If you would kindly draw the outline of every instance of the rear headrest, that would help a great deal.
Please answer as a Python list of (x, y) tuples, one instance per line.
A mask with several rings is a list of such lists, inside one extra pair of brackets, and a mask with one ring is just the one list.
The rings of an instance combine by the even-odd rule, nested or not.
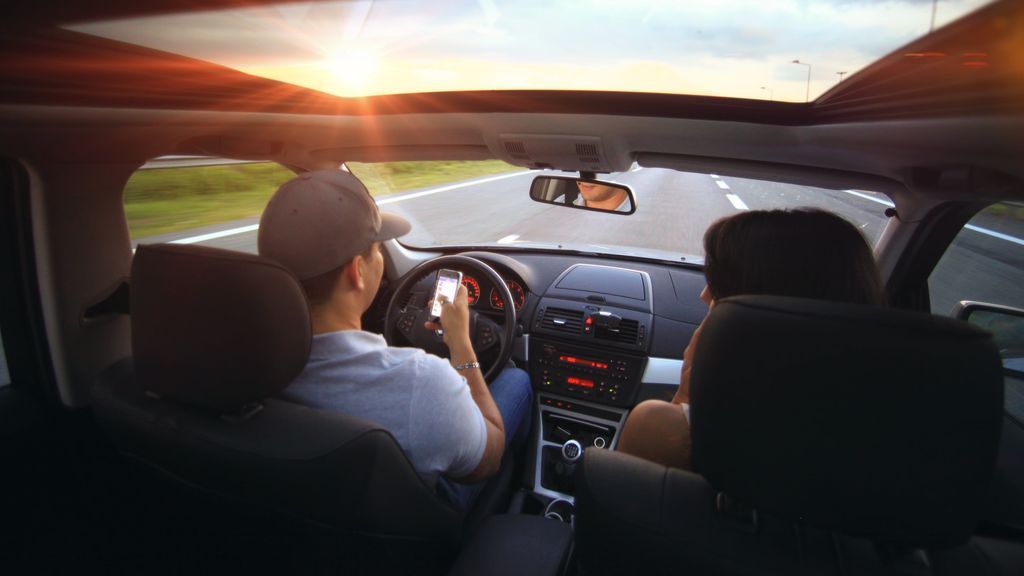
[(138, 246), (132, 266), (131, 284), (132, 346), (137, 379), (147, 390), (163, 397), (229, 412), (276, 393), (287, 386), (304, 367), (310, 351), (312, 334), (308, 303), (298, 281), (286, 268), (259, 256), (204, 247), (180, 245)]
[(759, 510), (813, 526), (901, 546), (949, 546), (966, 540), (974, 532), (994, 467), (1002, 417), (1002, 374), (999, 356), (989, 334), (953, 319), (876, 307), (767, 296), (746, 296), (720, 300), (708, 317), (695, 350), (691, 384), (691, 416), (694, 467), (718, 490)]

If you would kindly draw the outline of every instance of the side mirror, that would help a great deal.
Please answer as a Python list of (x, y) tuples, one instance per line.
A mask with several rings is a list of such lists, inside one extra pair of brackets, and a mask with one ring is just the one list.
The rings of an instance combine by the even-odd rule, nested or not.
[(530, 196), (534, 201), (579, 209), (626, 215), (634, 213), (636, 209), (636, 201), (632, 190), (626, 185), (604, 181), (563, 176), (537, 176), (532, 182)]
[(953, 315), (957, 318), (968, 322), (992, 333), (1002, 359), (1004, 369), (1019, 375), (1024, 375), (1024, 310), (1010, 307), (969, 301), (961, 301), (956, 307)]

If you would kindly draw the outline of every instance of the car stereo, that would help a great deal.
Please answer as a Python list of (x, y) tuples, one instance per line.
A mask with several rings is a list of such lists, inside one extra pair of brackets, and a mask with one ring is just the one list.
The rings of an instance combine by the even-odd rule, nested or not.
[(592, 402), (626, 407), (631, 406), (637, 392), (646, 361), (645, 357), (600, 351), (551, 341), (532, 340), (530, 344), (531, 376), (535, 388), (539, 391), (584, 399)]

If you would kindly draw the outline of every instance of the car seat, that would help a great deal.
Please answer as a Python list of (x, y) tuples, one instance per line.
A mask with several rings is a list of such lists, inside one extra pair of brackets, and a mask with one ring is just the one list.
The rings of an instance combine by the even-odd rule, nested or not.
[(627, 455), (600, 450), (587, 451), (576, 474), (577, 557), (586, 574), (1010, 574), (1024, 566), (1021, 545), (974, 536), (993, 474), (1002, 416), (1002, 374), (998, 351), (987, 333), (952, 319), (892, 309), (769, 296), (748, 296), (720, 300), (708, 317), (695, 353), (691, 384), (691, 423), (695, 472), (672, 469)]
[[(391, 435), (374, 423), (333, 412), (312, 409), (274, 398), (303, 369), (309, 354), (312, 334), (308, 303), (296, 278), (282, 266), (258, 256), (197, 246), (157, 245), (138, 247), (131, 271), (131, 312), (133, 356), (109, 368), (93, 391), (94, 412), (122, 454), (175, 486), (204, 497), (210, 515), (237, 515), (241, 524), (260, 521), (262, 526), (296, 528), (302, 535), (315, 535), (332, 573), (439, 573), (452, 561), (461, 537), (462, 517), (419, 476)], [(308, 564), (297, 567), (303, 572), (313, 571)]]

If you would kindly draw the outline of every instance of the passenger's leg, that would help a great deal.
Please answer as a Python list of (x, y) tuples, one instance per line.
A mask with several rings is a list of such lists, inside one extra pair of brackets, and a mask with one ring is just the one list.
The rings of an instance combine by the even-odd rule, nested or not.
[(692, 470), (691, 452), (692, 448), (689, 423), (680, 405), (657, 400), (648, 400), (637, 405), (627, 419), (617, 446), (617, 450), (671, 467)]
[[(489, 386), (492, 397), (502, 417), (505, 431), (505, 456), (502, 461), (509, 464), (514, 460), (507, 455), (520, 449), (528, 439), (532, 416), (532, 388), (528, 374), (519, 368), (505, 368)], [(443, 478), (438, 483), (438, 492), (445, 496), (455, 507), (466, 512), (471, 508), (486, 485), (487, 481), (471, 484), (462, 484)]]

